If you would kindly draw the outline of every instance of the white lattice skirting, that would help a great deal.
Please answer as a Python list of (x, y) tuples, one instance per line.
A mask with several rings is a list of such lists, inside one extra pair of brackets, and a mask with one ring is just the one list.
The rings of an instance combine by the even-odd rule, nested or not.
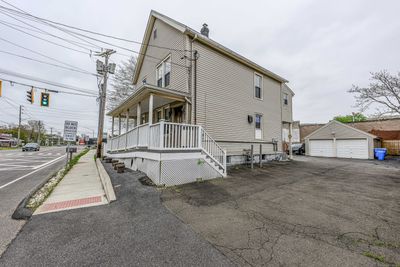
[(143, 171), (156, 185), (161, 185), (170, 186), (194, 182), (200, 180), (206, 180), (223, 177), (206, 159), (205, 155), (200, 152), (180, 153), (166, 153), (139, 151), (138, 152), (134, 152), (111, 154), (107, 155), (113, 158), (116, 158), (124, 162), (126, 167), (135, 170)]

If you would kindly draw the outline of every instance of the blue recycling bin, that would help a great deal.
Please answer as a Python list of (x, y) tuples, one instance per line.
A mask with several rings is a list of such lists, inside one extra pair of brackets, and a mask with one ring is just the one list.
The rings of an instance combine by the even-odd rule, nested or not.
[(384, 156), (388, 155), (387, 154), (387, 149), (385, 148), (375, 148), (374, 150), (374, 154), (375, 158), (378, 158), (377, 152), (380, 151), (384, 152)]
[(379, 161), (383, 161), (385, 159), (386, 151), (380, 150), (379, 149), (376, 153), (377, 158)]

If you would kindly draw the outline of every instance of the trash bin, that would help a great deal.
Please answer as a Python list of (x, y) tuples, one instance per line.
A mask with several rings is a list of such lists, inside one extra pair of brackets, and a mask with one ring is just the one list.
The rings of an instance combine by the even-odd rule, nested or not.
[(387, 153), (387, 149), (385, 148), (375, 148), (374, 150), (374, 154), (375, 158), (378, 158), (377, 153), (379, 151), (383, 151), (386, 157)]
[(385, 159), (386, 151), (380, 150), (379, 149), (376, 153), (377, 158), (379, 161), (383, 161)]

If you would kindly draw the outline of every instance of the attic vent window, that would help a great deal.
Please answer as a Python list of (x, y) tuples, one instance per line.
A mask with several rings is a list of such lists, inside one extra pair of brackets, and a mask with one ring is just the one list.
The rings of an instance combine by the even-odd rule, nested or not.
[(153, 34), (153, 39), (156, 39), (157, 37), (157, 29), (154, 29)]

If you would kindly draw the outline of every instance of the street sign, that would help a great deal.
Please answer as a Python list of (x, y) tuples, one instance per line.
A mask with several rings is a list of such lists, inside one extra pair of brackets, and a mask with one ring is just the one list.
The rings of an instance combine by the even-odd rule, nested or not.
[(64, 128), (64, 141), (76, 141), (76, 137), (78, 125), (78, 122), (76, 121), (65, 121)]

